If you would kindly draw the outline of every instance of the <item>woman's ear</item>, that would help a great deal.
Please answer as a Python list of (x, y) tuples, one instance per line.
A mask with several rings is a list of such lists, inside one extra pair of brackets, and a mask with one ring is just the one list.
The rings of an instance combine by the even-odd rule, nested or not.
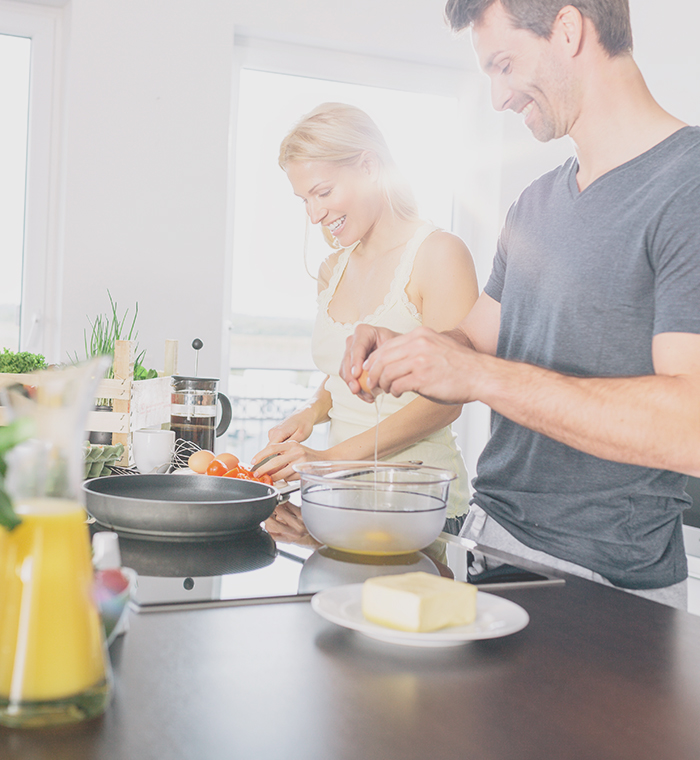
[(379, 163), (376, 154), (371, 151), (365, 151), (360, 158), (360, 169), (371, 179), (377, 179), (379, 176)]

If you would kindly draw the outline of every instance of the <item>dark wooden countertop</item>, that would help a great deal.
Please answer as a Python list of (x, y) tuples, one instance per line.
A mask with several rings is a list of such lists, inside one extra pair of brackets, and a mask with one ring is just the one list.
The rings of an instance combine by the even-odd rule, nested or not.
[(225, 758), (265, 760), (448, 760), (698, 760), (700, 756), (700, 618), (580, 579), (568, 577), (565, 586), (502, 591), (502, 595), (522, 605), (530, 615), (530, 625), (514, 635), (441, 650), (416, 649), (379, 643), (324, 621), (304, 602), (132, 615), (130, 631), (112, 647), (116, 694), (106, 715), (90, 723), (56, 730), (0, 730), (0, 758), (16, 760), (204, 760)]

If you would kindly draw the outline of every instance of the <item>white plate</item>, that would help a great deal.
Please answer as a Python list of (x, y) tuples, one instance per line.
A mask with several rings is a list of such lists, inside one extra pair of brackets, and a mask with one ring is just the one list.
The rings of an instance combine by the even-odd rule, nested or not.
[(464, 626), (455, 626), (425, 633), (405, 632), (384, 627), (368, 621), (364, 616), (361, 609), (362, 583), (329, 588), (314, 595), (311, 600), (312, 608), (326, 620), (357, 631), (369, 637), (382, 641), (410, 646), (427, 647), (437, 647), (456, 646), (468, 641), (502, 637), (523, 629), (529, 622), (528, 613), (520, 606), (506, 599), (481, 591), (477, 595), (477, 616), (474, 623)]

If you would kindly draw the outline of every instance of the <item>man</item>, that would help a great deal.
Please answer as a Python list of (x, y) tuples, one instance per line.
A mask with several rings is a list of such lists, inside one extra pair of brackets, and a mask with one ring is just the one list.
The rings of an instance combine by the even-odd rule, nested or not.
[(357, 379), (366, 360), (369, 387), (398, 395), (409, 390), (448, 404), (481, 400), (492, 408), (492, 436), (479, 461), (472, 510), (463, 534), (495, 547), (684, 608), (687, 572), (680, 515), (688, 503), (683, 472), (700, 476), (700, 131), (667, 114), (652, 98), (633, 59), (628, 0), (449, 0), (446, 11), (454, 29), (470, 27), (480, 66), (491, 79), (493, 106), (518, 112), (538, 140), (571, 136), (577, 156), (533, 183), (510, 209), (499, 242), (491, 277), (470, 315), (456, 330), (441, 335), (423, 328), (401, 337), (363, 324), (349, 341), (341, 372), (352, 391), (362, 395)]

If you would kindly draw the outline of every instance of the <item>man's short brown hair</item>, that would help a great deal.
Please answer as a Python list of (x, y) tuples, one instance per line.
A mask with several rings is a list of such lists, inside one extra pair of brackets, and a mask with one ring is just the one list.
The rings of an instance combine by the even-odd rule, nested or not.
[(485, 11), (496, 2), (500, 2), (513, 21), (516, 28), (526, 29), (541, 37), (549, 38), (558, 13), (563, 7), (570, 5), (578, 9), (582, 15), (590, 19), (596, 29), (600, 43), (611, 57), (631, 52), (633, 47), (629, 8), (629, 0), (570, 0), (566, 2), (562, 0), (448, 0), (445, 10), (446, 16), (453, 30), (461, 30), (479, 21)]

